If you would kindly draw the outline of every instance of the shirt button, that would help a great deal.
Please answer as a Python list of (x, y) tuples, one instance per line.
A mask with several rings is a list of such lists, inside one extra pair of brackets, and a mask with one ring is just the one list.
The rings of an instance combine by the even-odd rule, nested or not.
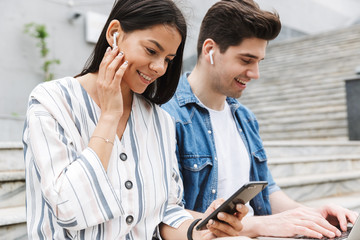
[(210, 130), (208, 130), (208, 133), (211, 134), (213, 132)]
[(242, 132), (242, 129), (239, 129), (240, 132)]
[(194, 167), (195, 169), (199, 167), (198, 166), (197, 164), (194, 164)]
[(212, 189), (212, 193), (215, 194), (216, 192), (216, 190), (214, 189)]
[(122, 161), (126, 161), (127, 159), (127, 155), (125, 153), (121, 153), (120, 156), (119, 156)]
[(130, 225), (134, 220), (134, 219), (132, 215), (130, 215), (126, 217), (126, 223)]
[(125, 186), (127, 189), (131, 189), (133, 187), (133, 183), (132, 182), (128, 180), (128, 181), (125, 182)]

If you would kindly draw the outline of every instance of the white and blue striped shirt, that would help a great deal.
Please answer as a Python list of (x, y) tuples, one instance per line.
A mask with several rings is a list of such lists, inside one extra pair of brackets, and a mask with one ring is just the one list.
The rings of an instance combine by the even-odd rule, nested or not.
[(175, 151), (176, 143), (174, 123), (170, 116), (158, 106), (149, 102), (140, 95), (134, 94), (131, 113), (121, 140), (116, 137), (108, 168), (106, 171), (95, 152), (87, 146), (101, 113), (100, 109), (82, 87), (76, 78), (67, 77), (62, 79), (40, 84), (31, 92), (23, 136), (26, 171), (27, 223), (29, 239), (36, 239), (150, 239), (157, 225), (161, 222), (177, 228), (184, 220), (192, 218), (182, 205), (183, 186), (179, 173)]

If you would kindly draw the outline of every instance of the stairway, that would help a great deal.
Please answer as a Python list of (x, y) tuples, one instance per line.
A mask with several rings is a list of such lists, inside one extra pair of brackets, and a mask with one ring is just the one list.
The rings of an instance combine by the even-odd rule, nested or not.
[(268, 47), (265, 59), (260, 65), (260, 79), (251, 81), (240, 100), (245, 105), (249, 107), (256, 115), (258, 119), (263, 140), (291, 140), (295, 139), (344, 140), (348, 139), (345, 80), (355, 76), (355, 69), (360, 66), (360, 25), (355, 25), (349, 28), (285, 41), (271, 43)]
[(239, 100), (243, 104), (251, 109), (257, 117), (260, 128), (260, 134), (264, 142), (268, 157), (268, 164), (277, 183), (291, 198), (308, 205), (315, 206), (333, 202), (360, 212), (360, 141), (348, 141), (348, 133), (345, 80), (355, 78), (355, 69), (360, 66), (360, 25), (354, 25), (349, 28), (285, 41), (270, 43), (265, 59), (260, 65), (260, 79), (251, 81), (243, 95)]
[(295, 200), (314, 207), (328, 203), (336, 203), (353, 210), (360, 211), (360, 141), (349, 142), (345, 141), (316, 141), (274, 141), (264, 142), (265, 148), (269, 158), (268, 163), (269, 167), (276, 182), (282, 189), (285, 193)]
[(15, 142), (0, 142), (0, 216), (0, 240), (19, 239), (27, 239), (26, 228), (25, 198), (25, 175), (24, 171), (23, 148), (21, 143)]

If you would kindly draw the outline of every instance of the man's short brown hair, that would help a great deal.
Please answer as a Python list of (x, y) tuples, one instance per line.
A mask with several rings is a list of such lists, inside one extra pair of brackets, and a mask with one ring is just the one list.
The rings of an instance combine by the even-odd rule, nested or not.
[(202, 46), (205, 40), (209, 38), (215, 41), (219, 47), (221, 53), (225, 52), (230, 46), (235, 46), (241, 43), (245, 39), (254, 37), (266, 40), (272, 40), (277, 37), (281, 29), (281, 23), (278, 15), (276, 12), (272, 12), (261, 10), (258, 5), (252, 0), (221, 0), (213, 5), (206, 14), (202, 22), (198, 40), (197, 48), (198, 58), (201, 54)]

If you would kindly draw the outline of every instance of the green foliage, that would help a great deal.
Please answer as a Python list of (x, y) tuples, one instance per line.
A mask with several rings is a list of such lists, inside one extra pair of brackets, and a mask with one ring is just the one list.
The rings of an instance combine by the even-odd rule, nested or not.
[(46, 29), (46, 26), (42, 24), (32, 23), (27, 23), (29, 24), (25, 24), (24, 32), (28, 34), (36, 39), (38, 39), (38, 43), (35, 45), (40, 48), (40, 53), (41, 57), (43, 60), (42, 70), (44, 71), (44, 81), (49, 81), (53, 79), (54, 75), (54, 74), (50, 72), (50, 66), (54, 64), (60, 64), (60, 60), (58, 59), (54, 59), (48, 60), (48, 55), (50, 50), (47, 46), (47, 44), (46, 40), (49, 36), (49, 35)]

